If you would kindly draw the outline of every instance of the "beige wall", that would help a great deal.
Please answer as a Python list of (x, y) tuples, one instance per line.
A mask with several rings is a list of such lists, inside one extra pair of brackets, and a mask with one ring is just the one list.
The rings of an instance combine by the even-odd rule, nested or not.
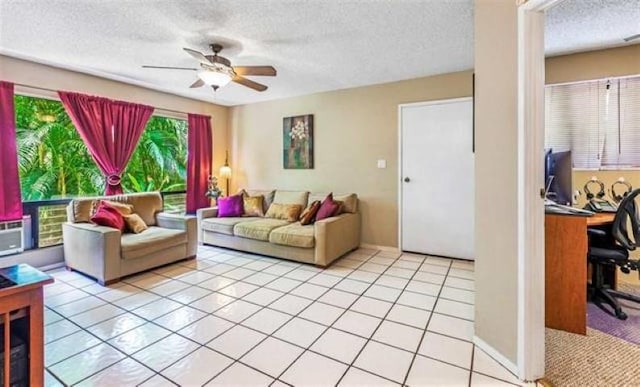
[(474, 16), (475, 26), (476, 116), (476, 150), (475, 161), (476, 191), (475, 195), (476, 211), (475, 220), (476, 238), (475, 291), (475, 334), (513, 363), (517, 365), (518, 277), (518, 201), (518, 143), (517, 128), (518, 118), (517, 99), (518, 91), (517, 68), (517, 8), (515, 0), (475, 0)]
[[(398, 129), (397, 112), (399, 104), (413, 102), (470, 96), (472, 92), (471, 71), (462, 72), (358, 88), (328, 92), (232, 108), (231, 121), (232, 165), (234, 172), (233, 187), (303, 189), (316, 191), (355, 192), (360, 196), (363, 222), (362, 243), (389, 246), (398, 246)], [(283, 170), (282, 129), (283, 117), (314, 113), (314, 170)], [(387, 169), (377, 169), (377, 159), (386, 159)]]
[[(228, 117), (229, 108), (200, 101), (194, 100), (102, 78), (17, 59), (0, 55), (0, 80), (47, 89), (73, 91), (150, 105), (159, 109), (168, 109), (188, 113), (194, 113), (211, 115), (214, 134), (214, 170), (224, 163), (224, 152), (227, 147)], [(55, 92), (35, 91), (39, 94), (55, 96)], [(29, 90), (16, 85), (16, 92)]]
[(630, 46), (555, 57), (546, 59), (546, 83), (549, 84), (582, 81), (621, 76), (640, 74), (640, 44), (636, 44)]

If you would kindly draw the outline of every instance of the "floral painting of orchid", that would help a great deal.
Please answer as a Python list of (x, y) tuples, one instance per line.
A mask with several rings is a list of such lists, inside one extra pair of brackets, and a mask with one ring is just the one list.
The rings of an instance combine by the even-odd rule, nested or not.
[(283, 118), (283, 163), (285, 169), (313, 169), (313, 115), (308, 115)]

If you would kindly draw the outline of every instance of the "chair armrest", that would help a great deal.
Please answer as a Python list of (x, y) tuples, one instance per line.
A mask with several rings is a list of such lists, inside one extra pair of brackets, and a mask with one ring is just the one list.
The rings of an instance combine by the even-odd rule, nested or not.
[(315, 264), (325, 266), (329, 264), (334, 260), (349, 251), (358, 247), (360, 243), (360, 214), (345, 213), (340, 215), (321, 220), (314, 223), (315, 249)]
[(102, 283), (120, 277), (120, 263), (121, 233), (118, 229), (86, 223), (73, 223), (67, 222), (62, 225), (64, 242), (63, 246), (65, 262), (67, 266), (89, 275), (97, 279)]
[(197, 223), (196, 216), (192, 215), (174, 214), (161, 212), (156, 215), (157, 225), (160, 227), (171, 229), (184, 230), (187, 232), (187, 257), (195, 256), (197, 252)]
[(607, 235), (607, 234), (604, 230), (589, 228), (587, 228), (587, 232), (588, 236), (593, 237), (593, 236), (602, 237), (606, 237)]
[(217, 205), (213, 207), (203, 208), (197, 210), (196, 213), (197, 219), (200, 220), (207, 218), (213, 217), (217, 217), (218, 209)]
[(170, 213), (161, 212), (156, 214), (157, 226), (165, 228), (186, 230), (189, 223), (196, 223), (196, 216), (192, 215), (174, 214)]

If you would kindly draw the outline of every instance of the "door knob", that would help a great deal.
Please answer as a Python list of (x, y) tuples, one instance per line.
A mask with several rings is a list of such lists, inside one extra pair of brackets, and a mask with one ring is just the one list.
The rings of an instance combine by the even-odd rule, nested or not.
[(410, 178), (409, 177), (405, 177), (404, 180), (404, 182), (408, 183), (409, 181), (410, 183)]

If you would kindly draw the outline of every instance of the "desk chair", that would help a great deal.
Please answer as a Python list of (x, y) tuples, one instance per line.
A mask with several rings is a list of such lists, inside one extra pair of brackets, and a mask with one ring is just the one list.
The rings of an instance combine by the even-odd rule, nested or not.
[[(623, 311), (617, 299), (620, 298), (632, 301), (640, 304), (640, 297), (611, 289), (605, 284), (604, 271), (606, 267), (620, 267), (623, 272), (628, 273), (632, 270), (640, 270), (640, 261), (629, 259), (629, 252), (640, 246), (640, 216), (635, 200), (640, 193), (640, 189), (636, 189), (627, 195), (620, 203), (609, 234), (605, 230), (593, 229), (588, 229), (590, 239), (588, 257), (589, 262), (593, 265), (591, 289), (592, 300), (602, 308), (600, 301), (606, 302), (613, 309), (616, 317), (622, 320), (626, 320), (627, 316)], [(607, 245), (594, 245), (593, 240), (597, 238), (606, 240), (612, 238), (612, 242)]]

